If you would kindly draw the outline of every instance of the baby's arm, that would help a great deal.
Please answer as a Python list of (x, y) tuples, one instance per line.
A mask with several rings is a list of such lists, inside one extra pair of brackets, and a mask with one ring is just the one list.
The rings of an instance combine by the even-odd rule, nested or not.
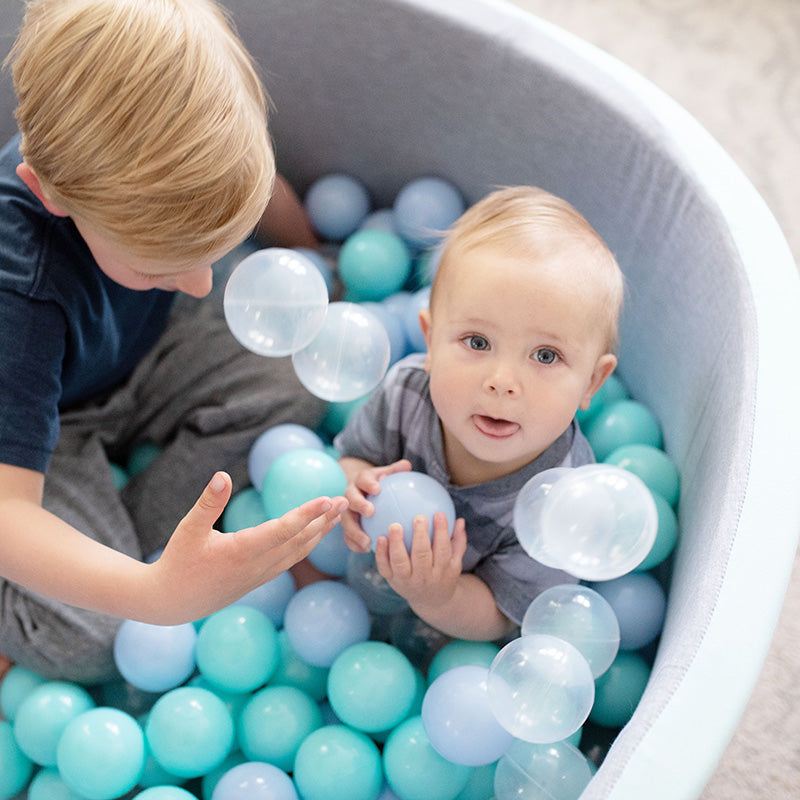
[(273, 578), (307, 555), (320, 539), (335, 525), (347, 503), (343, 498), (317, 498), (273, 521), (232, 533), (220, 533), (212, 529), (231, 495), (231, 477), (218, 471), (193, 508), (179, 524), (158, 561), (147, 565), (92, 540), (41, 507), (44, 477), (38, 472), (0, 464), (0, 573), (9, 580), (66, 603), (156, 624), (174, 624), (197, 620), (233, 602), (257, 586)]
[(470, 640), (491, 641), (502, 637), (513, 629), (513, 623), (498, 609), (493, 595), (487, 584), (475, 575), (462, 572), (462, 561), (467, 542), (464, 520), (460, 518), (456, 521), (451, 538), (446, 517), (441, 511), (434, 516), (434, 534), (431, 542), (427, 517), (415, 517), (411, 552), (406, 551), (401, 525), (390, 525), (388, 538), (380, 537), (376, 549), (376, 564), (380, 573), (397, 593), (406, 599), (413, 612), (430, 625), (453, 637)]

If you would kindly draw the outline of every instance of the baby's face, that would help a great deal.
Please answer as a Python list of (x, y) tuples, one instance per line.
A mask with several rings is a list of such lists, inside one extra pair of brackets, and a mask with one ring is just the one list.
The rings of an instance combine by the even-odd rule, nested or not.
[(614, 356), (605, 352), (606, 318), (593, 288), (577, 278), (564, 260), (533, 264), (486, 246), (455, 255), (459, 262), (447, 271), (437, 288), (432, 309), (420, 316), (428, 347), (426, 366), (430, 372), (432, 399), (442, 423), (446, 458), (453, 482), (462, 485), (481, 482), (510, 474), (536, 458), (566, 430), (579, 407), (587, 407), (590, 399), (617, 363)]

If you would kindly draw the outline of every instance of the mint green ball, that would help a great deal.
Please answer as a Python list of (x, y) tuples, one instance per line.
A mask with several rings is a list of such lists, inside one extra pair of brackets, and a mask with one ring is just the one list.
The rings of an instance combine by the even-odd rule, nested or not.
[(383, 779), (380, 754), (376, 744), (364, 734), (342, 725), (327, 725), (311, 733), (300, 745), (295, 760), (293, 776), (299, 793), (304, 800), (374, 800), (381, 787)]
[(200, 672), (212, 686), (231, 692), (243, 692), (254, 691), (267, 682), (277, 666), (280, 653), (276, 628), (269, 618), (262, 612), (252, 607), (243, 605), (233, 605), (216, 612), (206, 619), (197, 635), (196, 650), (196, 662)]
[(620, 400), (609, 405), (596, 416), (587, 426), (585, 434), (598, 461), (603, 461), (618, 447), (631, 444), (646, 444), (659, 448), (662, 444), (662, 433), (660, 423), (646, 406), (634, 400)]
[(622, 727), (630, 720), (644, 692), (650, 673), (650, 667), (640, 655), (633, 651), (620, 651), (611, 666), (595, 683), (595, 701), (588, 718), (594, 723), (608, 727)]
[(621, 446), (614, 450), (605, 458), (603, 462), (623, 468), (637, 475), (648, 487), (651, 491), (659, 493), (671, 506), (675, 507), (678, 501), (680, 493), (680, 476), (678, 468), (672, 459), (661, 449), (652, 445), (635, 443)]
[(474, 768), (452, 763), (437, 753), (429, 741), (420, 716), (414, 716), (398, 725), (387, 740), (383, 753), (383, 762), (387, 780), (392, 789), (405, 800), (454, 800), (466, 787)]
[(412, 262), (410, 250), (399, 236), (389, 231), (367, 229), (354, 232), (343, 244), (338, 255), (338, 273), (348, 291), (348, 297), (356, 302), (371, 301), (380, 301), (401, 289), (410, 275)]
[(386, 730), (395, 726), (407, 716), (416, 697), (416, 679), (414, 669), (409, 660), (400, 650), (389, 644), (377, 641), (367, 641), (352, 645), (341, 653), (332, 664), (328, 677), (328, 699), (333, 710), (343, 722), (359, 730), (374, 733)]
[(486, 642), (462, 640), (456, 640), (445, 645), (435, 654), (428, 669), (428, 683), (431, 683), (444, 672), (455, 667), (468, 665), (484, 667), (488, 669), (500, 650), (498, 646), (490, 642)]

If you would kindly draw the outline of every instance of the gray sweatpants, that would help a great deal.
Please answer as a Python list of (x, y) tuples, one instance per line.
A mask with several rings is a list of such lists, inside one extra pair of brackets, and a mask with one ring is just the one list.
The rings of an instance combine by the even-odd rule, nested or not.
[[(167, 331), (122, 387), (101, 401), (62, 413), (60, 438), (45, 480), (44, 507), (92, 538), (140, 560), (163, 546), (180, 520), (193, 505), (214, 472), (222, 468), (231, 474), (235, 492), (247, 485), (247, 455), (252, 442), (267, 427), (290, 421), (316, 428), (323, 412), (323, 403), (306, 392), (296, 378), (288, 358), (275, 359), (258, 356), (244, 349), (230, 334), (219, 309), (213, 303), (181, 298), (173, 311)], [(117, 677), (111, 650), (120, 619), (64, 605), (0, 579), (0, 654), (49, 678), (95, 683)], [(162, 448), (156, 459), (119, 492), (113, 484), (110, 462), (124, 464), (133, 446), (147, 440)]]

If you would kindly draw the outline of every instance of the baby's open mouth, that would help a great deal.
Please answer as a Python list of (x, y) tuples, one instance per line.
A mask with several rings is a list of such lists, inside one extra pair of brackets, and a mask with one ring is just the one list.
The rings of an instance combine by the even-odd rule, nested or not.
[(485, 435), (495, 438), (505, 438), (514, 434), (519, 430), (519, 424), (508, 420), (496, 418), (484, 415), (474, 415), (473, 419), (478, 430)]

